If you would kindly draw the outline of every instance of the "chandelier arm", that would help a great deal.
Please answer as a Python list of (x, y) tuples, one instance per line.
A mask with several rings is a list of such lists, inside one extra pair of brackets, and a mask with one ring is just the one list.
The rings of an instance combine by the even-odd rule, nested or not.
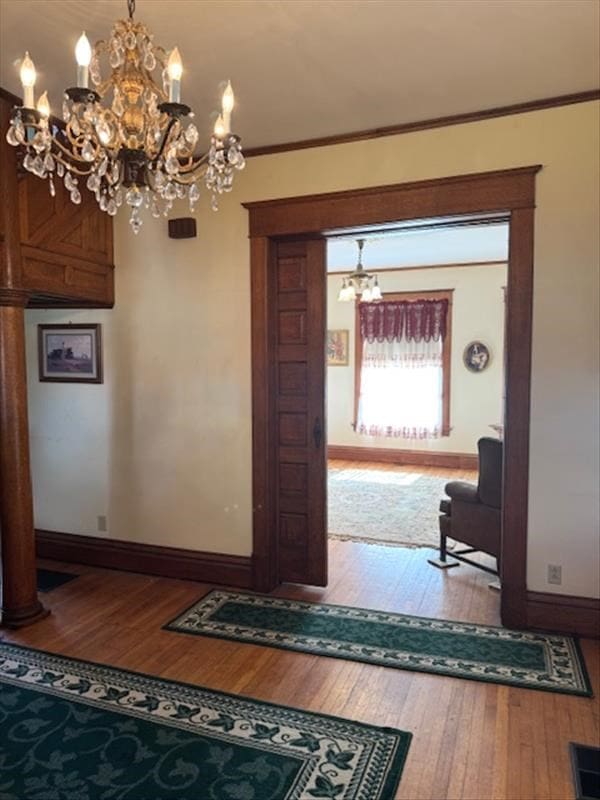
[(66, 168), (67, 168), (69, 172), (73, 173), (79, 176), (89, 176), (93, 170), (90, 169), (86, 171), (80, 169), (67, 160), (63, 158), (56, 153), (53, 153), (54, 158)]
[(205, 174), (206, 170), (206, 164), (204, 171), (200, 176), (195, 173), (188, 173), (177, 175), (173, 181), (181, 185), (188, 186), (193, 184), (197, 182), (198, 178)]
[[(87, 162), (79, 157), (72, 151), (64, 147), (57, 139), (53, 139), (52, 144), (53, 154), (56, 159), (71, 171), (75, 172), (79, 175), (88, 175), (92, 173), (96, 161), (92, 162)], [(82, 169), (76, 164), (89, 164), (88, 169)]]
[[(77, 151), (73, 149), (69, 149), (62, 144), (58, 139), (54, 138), (52, 143), (65, 155), (71, 160), (76, 162), (87, 163), (95, 163), (93, 162), (88, 162), (84, 159), (78, 155)], [(75, 142), (71, 142), (75, 148), (81, 149)]]
[(192, 160), (187, 164), (182, 165), (180, 168), (180, 174), (193, 174), (204, 165), (205, 167), (208, 160), (208, 153), (205, 153), (196, 160)]
[(164, 131), (160, 146), (156, 156), (152, 159), (152, 163), (155, 163), (159, 160), (163, 153), (170, 134), (172, 129), (177, 121), (175, 117), (171, 117), (165, 131)]

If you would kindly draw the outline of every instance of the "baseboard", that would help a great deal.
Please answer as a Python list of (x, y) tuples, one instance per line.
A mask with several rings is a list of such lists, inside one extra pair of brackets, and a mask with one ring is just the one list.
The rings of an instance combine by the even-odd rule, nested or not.
[(327, 452), (329, 459), (334, 459), (358, 461), (366, 461), (407, 465), (428, 466), (472, 470), (478, 470), (478, 456), (474, 454), (468, 454), (447, 452), (380, 448), (338, 445), (329, 445)]
[(584, 637), (595, 638), (600, 638), (600, 599), (527, 591), (527, 628), (572, 634)]
[(224, 585), (239, 588), (252, 588), (252, 559), (248, 557), (159, 546), (92, 536), (42, 530), (36, 530), (36, 541), (37, 555), (43, 558), (167, 577)]

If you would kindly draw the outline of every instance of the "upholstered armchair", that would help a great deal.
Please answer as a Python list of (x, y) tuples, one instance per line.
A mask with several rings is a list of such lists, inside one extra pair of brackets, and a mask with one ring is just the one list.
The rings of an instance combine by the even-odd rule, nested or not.
[[(503, 446), (501, 440), (485, 437), (478, 440), (479, 464), (478, 486), (465, 482), (457, 481), (448, 483), (444, 489), (450, 499), (443, 499), (440, 504), (440, 552), (439, 559), (432, 559), (428, 562), (440, 568), (458, 566), (458, 560), (470, 564), (495, 575), (499, 572), (501, 540), (502, 470), (503, 458)], [(464, 557), (475, 552), (484, 552), (496, 558), (498, 571)], [(447, 557), (447, 537), (467, 545), (466, 549), (455, 550), (451, 551), (451, 561)]]

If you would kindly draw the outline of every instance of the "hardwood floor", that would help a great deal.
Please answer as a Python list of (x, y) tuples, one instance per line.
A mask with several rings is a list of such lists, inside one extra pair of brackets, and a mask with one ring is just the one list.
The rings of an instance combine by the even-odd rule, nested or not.
[[(238, 693), (264, 700), (412, 731), (414, 737), (397, 798), (428, 800), (458, 799), (473, 800), (567, 800), (573, 797), (567, 742), (597, 743), (599, 737), (598, 700), (582, 698), (408, 672), (244, 644), (162, 631), (160, 627), (206, 592), (208, 585), (46, 561), (40, 565), (80, 573), (80, 578), (44, 595), (44, 603), (53, 610), (50, 617), (25, 630), (0, 632), (5, 639), (54, 652)], [(335, 541), (330, 543), (330, 585), (323, 589), (287, 585), (277, 589), (277, 595), (493, 624), (499, 623), (497, 594), (488, 589), (489, 577), (466, 565), (443, 573), (425, 563), (429, 551)], [(587, 640), (581, 643), (596, 693), (600, 690), (598, 644)]]
[(406, 465), (378, 462), (356, 461), (344, 459), (328, 459), (328, 467), (338, 469), (350, 469), (359, 471), (363, 470), (367, 471), (372, 470), (398, 472), (415, 473), (426, 475), (446, 477), (448, 481), (457, 480), (476, 482), (478, 473), (477, 470), (458, 469), (428, 466), (410, 465)]

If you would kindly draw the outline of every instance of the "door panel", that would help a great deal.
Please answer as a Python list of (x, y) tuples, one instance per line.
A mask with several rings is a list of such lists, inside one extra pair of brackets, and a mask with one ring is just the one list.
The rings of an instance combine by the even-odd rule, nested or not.
[(325, 240), (277, 242), (275, 246), (274, 268), (276, 273), (274, 306), (277, 336), (274, 355), (276, 362), (274, 373), (275, 394), (277, 483), (276, 492), (276, 510), (278, 537), (278, 576), (280, 581), (325, 585), (327, 581), (326, 469), (325, 407), (325, 356), (324, 352), (326, 303)]

